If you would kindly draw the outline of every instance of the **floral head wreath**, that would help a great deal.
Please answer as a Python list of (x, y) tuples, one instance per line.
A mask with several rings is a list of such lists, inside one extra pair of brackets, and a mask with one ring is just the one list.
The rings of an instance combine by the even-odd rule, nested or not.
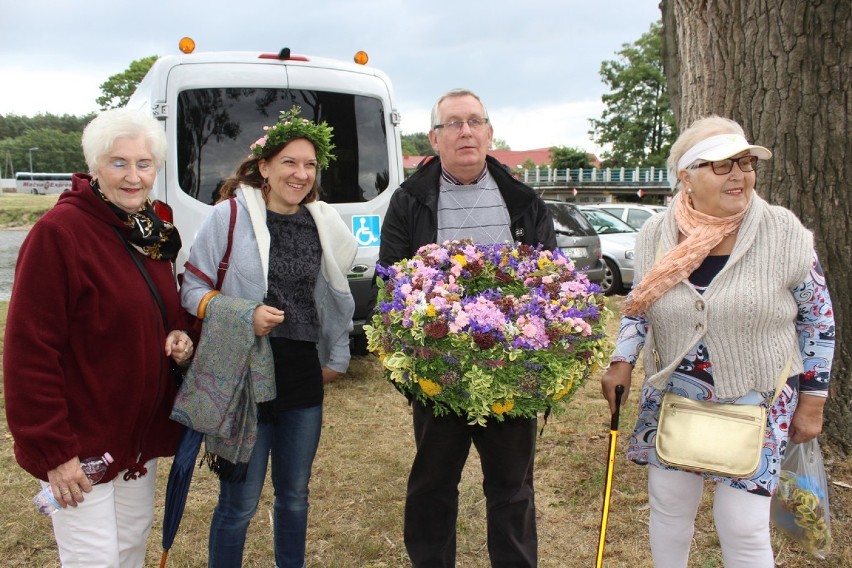
[(335, 147), (331, 140), (333, 128), (324, 121), (318, 124), (307, 119), (298, 117), (301, 109), (297, 104), (287, 111), (281, 111), (278, 122), (273, 126), (264, 126), (266, 134), (250, 146), (251, 153), (254, 157), (261, 158), (267, 148), (274, 148), (285, 144), (294, 139), (303, 138), (309, 140), (314, 146), (317, 158), (317, 164), (320, 169), (325, 169), (335, 157), (331, 152)]

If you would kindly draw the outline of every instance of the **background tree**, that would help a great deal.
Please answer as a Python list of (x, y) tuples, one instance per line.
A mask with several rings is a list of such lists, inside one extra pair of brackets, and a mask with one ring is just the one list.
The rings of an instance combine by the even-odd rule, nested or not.
[[(82, 130), (95, 115), (91, 114), (78, 117), (71, 115), (54, 115), (47, 113), (30, 117), (12, 114), (0, 116), (0, 154), (4, 161), (3, 177), (12, 177), (16, 172), (29, 170), (29, 148), (39, 148), (31, 154), (33, 170), (37, 172), (68, 172), (87, 171), (80, 144)], [(13, 167), (10, 172), (6, 170), (10, 162)]]
[(852, 450), (852, 348), (848, 339), (852, 334), (852, 295), (847, 279), (852, 269), (852, 234), (847, 227), (852, 215), (852, 193), (849, 186), (850, 170), (850, 62), (852, 58), (852, 15), (848, 0), (826, 0), (819, 2), (753, 2), (749, 0), (718, 0), (711, 2), (688, 0), (662, 0), (666, 76), (678, 126), (683, 129), (697, 118), (714, 113), (732, 118), (742, 124), (750, 139), (773, 150), (773, 159), (760, 165), (756, 188), (768, 201), (791, 208), (815, 235), (819, 258), (825, 271), (834, 306), (837, 331), (830, 398), (826, 406), (825, 435), (831, 446), (846, 454)]
[(601, 97), (605, 107), (601, 119), (591, 119), (592, 129), (589, 134), (599, 146), (610, 148), (603, 156), (604, 160), (621, 165), (662, 167), (675, 137), (674, 118), (671, 112), (663, 66), (661, 24), (657, 22), (633, 44), (624, 44), (616, 61), (604, 61), (601, 65), (600, 76), (611, 92)]
[(144, 77), (150, 68), (158, 58), (157, 54), (145, 58), (133, 61), (126, 70), (110, 77), (99, 87), (104, 94), (97, 98), (96, 102), (102, 110), (106, 110), (125, 106), (135, 90), (138, 84)]
[(499, 138), (493, 138), (491, 148), (497, 150), (511, 150), (510, 146), (506, 140)]
[(419, 132), (411, 134), (402, 134), (401, 139), (401, 143), (403, 155), (410, 156), (427, 156), (435, 153), (429, 141), (427, 133)]
[(558, 146), (550, 148), (551, 154), (551, 167), (555, 169), (574, 169), (581, 168), (585, 169), (593, 167), (589, 159), (588, 153), (583, 148), (573, 147)]

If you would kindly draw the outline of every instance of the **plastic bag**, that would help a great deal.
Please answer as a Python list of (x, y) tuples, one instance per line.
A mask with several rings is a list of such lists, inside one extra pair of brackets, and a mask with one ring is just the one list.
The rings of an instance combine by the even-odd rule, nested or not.
[(772, 523), (791, 539), (797, 542), (809, 553), (823, 560), (830, 551), (831, 535), (827, 483), (822, 454), (817, 439), (815, 438), (802, 444), (788, 444), (781, 466), (779, 485), (771, 500), (770, 518)]

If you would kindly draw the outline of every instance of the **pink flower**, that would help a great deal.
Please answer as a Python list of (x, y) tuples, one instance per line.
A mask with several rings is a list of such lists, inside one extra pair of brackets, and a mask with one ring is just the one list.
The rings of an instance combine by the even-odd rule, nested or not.
[[(249, 148), (253, 150), (258, 147), (262, 148), (264, 148), (268, 140), (268, 135), (264, 135), (264, 136), (260, 138), (254, 143)], [(268, 129), (268, 127), (264, 127), (264, 129)]]

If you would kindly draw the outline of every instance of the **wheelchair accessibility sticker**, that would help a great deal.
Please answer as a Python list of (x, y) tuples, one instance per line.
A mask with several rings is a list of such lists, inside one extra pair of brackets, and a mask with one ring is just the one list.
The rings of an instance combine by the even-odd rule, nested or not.
[(359, 247), (366, 247), (379, 246), (380, 242), (380, 215), (352, 215), (352, 230)]

